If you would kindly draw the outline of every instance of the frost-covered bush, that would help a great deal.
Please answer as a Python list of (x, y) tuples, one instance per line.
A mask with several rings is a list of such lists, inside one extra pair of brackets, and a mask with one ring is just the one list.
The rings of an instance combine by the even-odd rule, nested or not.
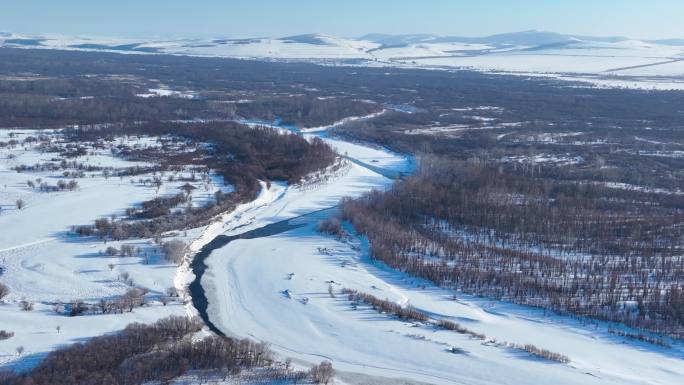
[(336, 217), (331, 217), (318, 223), (317, 230), (322, 233), (333, 235), (339, 238), (343, 238), (346, 234), (342, 226), (340, 219)]
[(179, 240), (171, 240), (163, 243), (162, 247), (162, 251), (165, 259), (171, 262), (178, 264), (182, 263), (186, 248), (186, 244)]
[(310, 371), (310, 375), (313, 381), (318, 384), (330, 384), (335, 373), (331, 362), (327, 361), (323, 361), (318, 365), (313, 367)]

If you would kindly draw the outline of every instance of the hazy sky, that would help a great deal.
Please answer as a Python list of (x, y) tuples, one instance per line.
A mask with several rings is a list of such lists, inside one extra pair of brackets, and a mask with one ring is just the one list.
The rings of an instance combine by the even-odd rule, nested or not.
[(623, 35), (636, 38), (655, 38), (684, 37), (684, 0), (327, 0), (60, 0), (0, 0), (0, 31), (19, 32), (54, 32), (68, 34), (139, 37), (262, 36), (282, 36), (311, 32), (326, 33), (343, 36), (357, 36), (371, 32), (394, 33), (430, 33), (448, 35), (476, 36), (533, 29), (588, 35)]

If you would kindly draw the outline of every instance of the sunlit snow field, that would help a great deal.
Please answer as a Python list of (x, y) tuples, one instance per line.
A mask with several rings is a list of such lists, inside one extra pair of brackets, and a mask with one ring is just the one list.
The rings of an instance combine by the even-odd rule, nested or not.
[[(678, 384), (684, 376), (684, 351), (677, 341), (669, 349), (608, 334), (608, 323), (584, 322), (535, 309), (471, 296), (435, 287), (369, 260), (368, 243), (347, 227), (350, 237), (342, 241), (316, 232), (317, 223), (334, 213), (340, 197), (357, 197), (372, 189), (388, 189), (393, 181), (379, 171), (410, 172), (415, 166), (412, 159), (374, 146), (349, 142), (317, 133), (327, 141), (345, 158), (345, 170), (321, 185), (298, 187), (279, 182), (264, 183), (257, 199), (225, 214), (209, 226), (176, 235), (190, 243), (190, 252), (196, 252), (218, 235), (235, 235), (293, 217), (301, 227), (263, 239), (237, 240), (213, 252), (206, 261), (209, 267), (201, 282), (207, 296), (212, 323), (227, 335), (268, 342), (275, 352), (304, 366), (331, 359), (342, 383), (393, 381), (398, 379), (437, 384), (517, 384), (534, 383), (571, 384)], [(193, 307), (176, 303), (165, 306), (155, 300), (131, 313), (66, 317), (53, 314), (52, 301), (90, 300), (123, 294), (127, 287), (115, 277), (127, 271), (137, 284), (159, 294), (172, 285), (182, 290), (194, 279), (186, 263), (179, 268), (152, 254), (148, 262), (139, 257), (108, 257), (101, 252), (107, 246), (98, 240), (75, 238), (67, 233), (71, 225), (90, 223), (94, 218), (118, 215), (127, 207), (156, 196), (177, 193), (180, 182), (164, 183), (159, 190), (121, 178), (96, 175), (80, 179), (80, 188), (73, 192), (40, 193), (25, 186), (28, 178), (52, 179), (51, 173), (17, 173), (10, 169), (20, 163), (35, 163), (47, 157), (27, 146), (0, 150), (0, 201), (4, 207), (0, 220), (0, 263), (3, 279), (13, 291), (0, 308), (0, 328), (16, 332), (14, 337), (0, 342), (0, 365), (27, 369), (51, 349), (123, 328), (128, 322), (148, 322), (173, 314), (195, 314)], [(452, 320), (488, 337), (484, 340), (398, 319), (363, 306), (354, 309), (347, 297), (339, 292), (344, 288), (354, 289), (422, 310), (435, 319)], [(495, 343), (491, 340), (519, 344), (530, 344), (569, 356), (570, 364), (553, 363)], [(82, 161), (127, 166), (127, 162), (102, 152)], [(218, 189), (231, 189), (213, 178), (210, 189), (198, 188), (197, 202), (207, 199)], [(37, 303), (33, 312), (21, 311), (16, 303), (24, 298)], [(151, 239), (127, 242), (142, 248), (151, 245)], [(17, 198), (26, 201), (22, 211), (12, 207)], [(26, 347), (22, 357), (16, 353), (17, 346)]]

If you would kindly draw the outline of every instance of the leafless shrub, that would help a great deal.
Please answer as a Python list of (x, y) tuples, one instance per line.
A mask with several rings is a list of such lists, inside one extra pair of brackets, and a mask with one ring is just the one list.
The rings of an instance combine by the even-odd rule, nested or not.
[(21, 310), (26, 311), (32, 311), (34, 308), (34, 304), (32, 301), (22, 300), (19, 302), (19, 306)]
[(121, 274), (120, 272), (118, 279), (122, 282), (129, 286), (133, 286), (134, 285), (134, 281), (133, 278), (131, 278), (129, 273), (127, 272), (122, 272)]
[(3, 300), (10, 292), (10, 290), (8, 286), (1, 282), (0, 283), (0, 300)]
[(475, 332), (464, 327), (454, 322), (446, 320), (433, 321), (429, 316), (422, 312), (410, 307), (402, 307), (394, 303), (387, 300), (382, 300), (369, 294), (359, 292), (355, 290), (344, 288), (342, 292), (348, 295), (348, 299), (354, 304), (361, 302), (371, 305), (375, 309), (381, 312), (395, 315), (403, 319), (424, 322), (428, 322), (439, 328), (469, 335), (474, 338), (483, 340), (487, 337), (484, 334)]
[(14, 332), (9, 332), (4, 330), (0, 330), (0, 341), (9, 339), (10, 338), (14, 336)]
[[(40, 385), (107, 384), (141, 385), (147, 383), (167, 383), (191, 370), (204, 376), (213, 372), (234, 375), (251, 368), (275, 368), (272, 354), (266, 344), (243, 340), (213, 336), (194, 341), (186, 337), (202, 329), (202, 322), (196, 319), (184, 317), (169, 317), (150, 325), (130, 324), (122, 332), (93, 338), (84, 343), (79, 343), (51, 352), (39, 365), (27, 372), (7, 375), (3, 374), (2, 383), (9, 385), (35, 384)], [(23, 349), (17, 349), (18, 355), (23, 353)], [(289, 377), (289, 372), (281, 372)]]
[(126, 244), (120, 246), (120, 255), (123, 257), (131, 257), (135, 254), (136, 250), (136, 247), (132, 245)]
[(335, 372), (332, 365), (331, 361), (324, 361), (310, 369), (310, 376), (315, 383), (328, 385), (332, 380)]
[(317, 231), (327, 234), (333, 235), (339, 238), (343, 238), (347, 235), (342, 226), (340, 219), (336, 217), (331, 217), (319, 222), (317, 227)]
[(176, 288), (172, 286), (166, 289), (166, 295), (170, 297), (178, 297), (178, 293)]
[(571, 362), (570, 358), (562, 354), (550, 351), (545, 349), (539, 348), (532, 344), (525, 344), (525, 345), (509, 343), (504, 343), (504, 346), (508, 347), (513, 349), (522, 350), (534, 356), (553, 361), (566, 364)]
[(475, 338), (483, 340), (486, 339), (486, 335), (479, 333), (473, 331), (466, 328), (455, 322), (450, 321), (446, 320), (441, 320), (436, 324), (441, 328), (447, 330), (454, 331), (463, 334), (467, 334)]
[(69, 316), (73, 317), (75, 316), (79, 316), (88, 311), (89, 310), (89, 306), (82, 301), (78, 300), (68, 304), (67, 308), (69, 309)]
[(369, 294), (364, 293), (354, 290), (344, 288), (341, 293), (348, 295), (348, 299), (353, 302), (362, 302), (372, 306), (376, 311), (392, 314), (402, 319), (412, 320), (424, 322), (429, 321), (429, 317), (423, 313), (409, 306), (403, 307), (393, 302), (386, 300), (382, 300)]
[(173, 240), (162, 243), (162, 251), (166, 260), (173, 263), (178, 264), (182, 263), (186, 248), (186, 244), (179, 240)]
[(648, 343), (655, 345), (664, 347), (669, 348), (673, 347), (666, 341), (661, 338), (656, 337), (647, 335), (640, 333), (633, 333), (621, 330), (614, 329), (609, 327), (608, 331), (613, 334), (635, 340)]

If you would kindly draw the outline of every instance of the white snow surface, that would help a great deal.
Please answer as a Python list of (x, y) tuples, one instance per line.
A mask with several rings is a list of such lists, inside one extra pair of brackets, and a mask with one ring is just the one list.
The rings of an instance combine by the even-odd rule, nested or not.
[(514, 73), (556, 77), (562, 80), (579, 80), (594, 86), (657, 89), (684, 89), (684, 45), (664, 42), (648, 42), (623, 38), (612, 41), (598, 38), (568, 36), (550, 44), (534, 40), (539, 32), (528, 32), (528, 39), (515, 43), (506, 43), (506, 39), (475, 43), (461, 39), (441, 40), (434, 37), (384, 44), (371, 38), (345, 38), (320, 34), (313, 34), (279, 38), (266, 37), (234, 39), (223, 38), (158, 40), (142, 39), (120, 39), (27, 34), (12, 34), (0, 39), (0, 46), (31, 48), (100, 51), (145, 54), (164, 54), (251, 59), (282, 60), (301, 60), (327, 64), (342, 64), (478, 70), (502, 73)]
[[(79, 186), (75, 191), (41, 192), (27, 186), (26, 181), (40, 178), (53, 186), (61, 178), (61, 171), (17, 172), (12, 167), (50, 161), (56, 154), (38, 152), (32, 145), (0, 149), (0, 281), (9, 286), (11, 293), (0, 304), (0, 329), (16, 333), (13, 337), (0, 342), (0, 368), (4, 364), (20, 368), (30, 367), (48, 351), (60, 346), (117, 330), (132, 322), (151, 322), (172, 314), (186, 314), (184, 307), (177, 304), (163, 305), (155, 300), (174, 284), (177, 266), (164, 260), (150, 239), (103, 243), (91, 238), (80, 238), (67, 233), (72, 225), (90, 224), (98, 218), (122, 214), (125, 209), (146, 200), (160, 196), (177, 194), (185, 182), (165, 180), (158, 191), (153, 187), (117, 177), (105, 178), (101, 172), (86, 172), (86, 177), (77, 179)], [(120, 273), (128, 273), (136, 285), (150, 290), (149, 304), (130, 313), (68, 317), (52, 312), (52, 303), (80, 300), (91, 302), (123, 294), (130, 286), (117, 279)], [(232, 186), (224, 186), (222, 178), (212, 174), (209, 181), (193, 183), (197, 188), (193, 193), (193, 206), (202, 205), (212, 200), (215, 191), (231, 192)], [(109, 151), (103, 150), (75, 159), (85, 164), (120, 168), (146, 164), (113, 157)], [(123, 244), (129, 244), (140, 248), (146, 256), (110, 257), (102, 252), (109, 246), (119, 247)], [(0, 141), (8, 141), (10, 133), (20, 142), (28, 135), (51, 134), (51, 131), (19, 130), (0, 130)], [(17, 303), (22, 300), (35, 302), (35, 310), (29, 312), (21, 311)], [(177, 235), (180, 239), (191, 240), (200, 234), (201, 228)], [(130, 145), (149, 144), (155, 142), (149, 138), (127, 138)], [(15, 203), (19, 198), (25, 202), (25, 208), (18, 210)], [(19, 346), (25, 347), (25, 353), (19, 357), (14, 350)], [(148, 173), (129, 179), (151, 178)], [(63, 329), (58, 333), (55, 329), (58, 325)]]
[[(264, 184), (257, 200), (241, 206), (204, 228), (196, 229), (181, 238), (191, 241), (190, 252), (195, 252), (219, 234), (234, 235), (285, 219), (298, 217), (302, 227), (268, 238), (235, 241), (216, 251), (206, 260), (209, 267), (202, 281), (207, 294), (211, 319), (226, 334), (269, 342), (274, 351), (305, 365), (330, 359), (344, 381), (358, 373), (381, 378), (388, 383), (399, 379), (434, 384), (679, 384), (684, 376), (684, 350), (678, 341), (670, 349), (637, 342), (608, 333), (606, 324), (599, 322), (584, 323), (535, 309), (474, 297), (442, 289), (369, 261), (367, 241), (356, 236), (342, 242), (315, 232), (316, 223), (335, 212), (333, 208), (342, 196), (357, 196), (372, 189), (387, 189), (392, 181), (372, 170), (410, 171), (412, 160), (378, 147), (331, 138), (315, 130), (304, 137), (319, 136), (351, 160), (344, 172), (324, 184), (301, 188), (279, 183)], [(48, 351), (56, 347), (120, 329), (130, 321), (151, 322), (166, 315), (193, 313), (184, 306), (153, 304), (122, 315), (63, 317), (51, 312), (51, 301), (81, 299), (90, 300), (121, 294), (127, 287), (114, 279), (119, 272), (129, 272), (137, 284), (160, 294), (166, 287), (187, 285), (193, 278), (186, 264), (179, 269), (154, 257), (148, 266), (136, 258), (110, 258), (99, 253), (105, 246), (101, 242), (70, 238), (64, 233), (71, 225), (91, 223), (94, 218), (118, 214), (125, 208), (154, 196), (176, 192), (178, 184), (165, 183), (159, 191), (115, 178), (106, 179), (100, 175), (79, 179), (81, 187), (75, 192), (39, 193), (26, 188), (25, 181), (38, 175), (19, 174), (10, 169), (17, 164), (45, 161), (46, 155), (20, 147), (0, 151), (0, 266), (4, 269), (0, 278), (11, 287), (12, 293), (0, 307), (0, 329), (16, 332), (14, 337), (0, 342), (0, 365), (18, 368), (30, 367)], [(522, 344), (529, 343), (571, 357), (568, 365), (537, 359), (524, 352), (493, 345), (456, 333), (401, 321), (363, 306), (353, 310), (345, 296), (338, 292), (343, 288), (351, 288), (417, 308), (437, 319), (450, 319), (496, 340)], [(126, 162), (101, 153), (91, 159), (95, 162), (124, 166)], [(36, 311), (20, 312), (16, 302), (22, 299), (37, 301)], [(12, 207), (17, 198), (28, 203), (21, 212)], [(54, 183), (56, 176), (42, 172), (41, 177)], [(141, 247), (149, 247), (149, 240), (132, 242)], [(16, 346), (26, 347), (23, 357), (16, 354)], [(336, 296), (331, 298), (327, 288), (332, 284)], [(452, 347), (463, 349), (458, 355), (448, 351)], [(116, 264), (109, 272), (108, 263)]]
[[(150, 306), (139, 308), (130, 313), (81, 316), (77, 317), (68, 317), (55, 314), (52, 310), (52, 306), (40, 303), (30, 312), (19, 311), (15, 304), (7, 303), (0, 303), (0, 329), (12, 331), (16, 334), (8, 340), (0, 341), (0, 370), (10, 369), (20, 371), (29, 369), (39, 363), (49, 351), (77, 342), (82, 342), (90, 338), (121, 330), (132, 322), (152, 323), (159, 319), (172, 315), (184, 315), (184, 309), (181, 304), (169, 304), (163, 307), (159, 303)], [(20, 357), (16, 352), (16, 348), (21, 346), (26, 349)], [(57, 332), (57, 326), (62, 327)]]
[[(672, 342), (673, 348), (658, 347), (609, 334), (604, 322), (583, 323), (536, 309), (474, 297), (435, 287), (369, 260), (367, 241), (354, 236), (342, 241), (315, 232), (316, 223), (335, 213), (334, 207), (342, 196), (357, 196), (371, 189), (387, 189), (392, 181), (372, 170), (409, 171), (413, 167), (412, 160), (381, 148), (327, 137), (324, 133), (305, 133), (305, 137), (319, 136), (348, 157), (347, 164), (335, 177), (319, 185), (296, 187), (276, 182), (264, 183), (257, 199), (227, 213), (207, 227), (190, 231), (183, 238), (190, 241), (190, 256), (219, 234), (234, 235), (291, 217), (303, 227), (265, 238), (235, 241), (214, 252), (206, 261), (209, 267), (202, 280), (209, 302), (209, 313), (213, 323), (227, 334), (269, 342), (279, 356), (293, 358), (302, 368), (329, 358), (343, 383), (392, 383), (402, 381), (438, 384), (515, 384), (538, 383), (571, 384), (677, 384), (684, 374), (684, 354), (681, 343)], [(101, 255), (102, 242), (68, 238), (64, 232), (70, 225), (106, 216), (157, 194), (153, 189), (114, 178), (91, 177), (80, 179), (80, 190), (46, 195), (28, 189), (25, 185), (28, 173), (18, 174), (9, 168), (24, 162), (41, 160), (44, 155), (18, 147), (0, 153), (1, 194), (4, 212), (0, 217), (0, 262), (4, 270), (1, 278), (13, 289), (9, 298), (0, 307), (0, 329), (16, 332), (14, 337), (0, 342), (0, 365), (21, 370), (32, 366), (52, 348), (120, 329), (130, 322), (150, 322), (171, 314), (195, 314), (193, 307), (173, 303), (165, 307), (155, 301), (133, 313), (76, 317), (58, 316), (51, 311), (50, 301), (76, 299), (90, 300), (122, 293), (127, 287), (113, 278), (118, 272), (128, 271), (138, 284), (160, 294), (167, 286), (186, 287), (194, 278), (186, 262), (180, 269), (154, 258), (149, 265), (142, 264), (139, 258), (111, 258)], [(400, 321), (362, 305), (354, 311), (346, 297), (339, 293), (342, 288), (355, 289), (420, 309), (435, 319), (448, 319), (495, 340), (519, 344), (529, 343), (571, 357), (568, 365), (537, 359), (526, 353), (429, 326)], [(24, 298), (37, 302), (33, 312), (20, 311), (16, 302)], [(8, 206), (19, 197), (28, 203), (21, 212)], [(176, 186), (166, 182), (158, 194), (171, 193)], [(92, 160), (105, 164), (108, 158), (104, 152)], [(17, 345), (27, 348), (21, 357), (16, 354)], [(328, 286), (332, 285), (336, 297), (328, 295)], [(108, 271), (107, 263), (115, 263), (114, 271)], [(125, 161), (111, 159), (114, 164), (125, 165)], [(145, 247), (148, 241), (137, 241), (138, 246)], [(461, 353), (452, 353), (451, 348), (463, 349)], [(17, 158), (9, 159), (7, 152), (12, 152)]]
[[(0, 367), (28, 369), (49, 351), (60, 346), (121, 329), (130, 322), (149, 322), (173, 314), (196, 314), (192, 306), (169, 305), (165, 307), (154, 299), (170, 287), (181, 288), (181, 296), (188, 296), (183, 290), (194, 278), (187, 263), (179, 267), (164, 261), (149, 239), (104, 244), (97, 240), (72, 236), (67, 233), (71, 225), (88, 224), (98, 218), (121, 214), (125, 208), (158, 196), (177, 193), (184, 182), (164, 182), (157, 192), (153, 186), (133, 183), (128, 178), (104, 177), (101, 172), (87, 173), (86, 178), (78, 178), (79, 188), (74, 191), (43, 193), (28, 187), (25, 181), (40, 178), (54, 185), (62, 171), (31, 172), (17, 173), (11, 167), (49, 161), (55, 154), (43, 154), (28, 146), (21, 145), (0, 150), (0, 255), (1, 281), (10, 287), (11, 293), (0, 305), (0, 329), (16, 333), (13, 337), (0, 342)], [(262, 183), (261, 192), (255, 201), (241, 205), (235, 211), (225, 214), (207, 227), (187, 231), (175, 236), (190, 242), (189, 250), (191, 254), (223, 232), (241, 232), (273, 222), (336, 205), (343, 196), (357, 196), (373, 188), (385, 188), (391, 184), (391, 180), (344, 159), (346, 165), (331, 181), (298, 187), (279, 182)], [(146, 307), (135, 309), (132, 313), (67, 317), (52, 312), (52, 302), (83, 300), (91, 302), (123, 294), (130, 287), (116, 279), (123, 272), (130, 274), (136, 285), (151, 290), (152, 299)], [(349, 148), (359, 152), (365, 151), (362, 158), (370, 162), (372, 157), (379, 159), (382, 165), (401, 167), (405, 159), (399, 155), (351, 143)], [(84, 163), (103, 166), (124, 167), (145, 164), (121, 160), (103, 150), (77, 159)], [(221, 178), (212, 178), (208, 185), (203, 181), (193, 193), (193, 203), (197, 205), (210, 200), (216, 190), (231, 191), (231, 186), (221, 186)], [(108, 246), (118, 247), (123, 243), (135, 245), (149, 253), (149, 265), (140, 257), (108, 257), (102, 251)], [(7, 141), (11, 132), (20, 141), (27, 136), (42, 133), (28, 130), (0, 131), (0, 140)], [(22, 300), (35, 302), (35, 310), (28, 312), (21, 311), (17, 303)], [(129, 138), (130, 145), (146, 145), (155, 142), (147, 138)], [(16, 199), (22, 199), (27, 205), (21, 211), (15, 208)], [(18, 345), (26, 350), (20, 357), (16, 352)], [(148, 178), (152, 175), (141, 175), (130, 179)], [(62, 327), (60, 333), (55, 330), (58, 325)]]
[[(302, 220), (308, 225), (285, 233), (265, 238), (235, 241), (214, 252), (208, 260), (209, 269), (202, 282), (208, 293), (211, 318), (226, 334), (269, 342), (276, 352), (300, 361), (313, 363), (326, 359), (331, 360), (338, 371), (437, 384), (521, 384), (538, 383), (573, 384), (677, 384), (684, 374), (681, 345), (668, 349), (628, 341), (609, 334), (601, 323), (583, 325), (579, 322), (558, 316), (545, 315), (543, 311), (459, 294), (457, 300), (452, 300), (453, 292), (434, 287), (425, 282), (394, 271), (369, 260), (367, 246), (361, 238), (343, 243), (315, 232), (316, 222), (326, 216), (321, 213)], [(496, 340), (522, 344), (528, 343), (570, 356), (572, 363), (565, 365), (534, 358), (523, 352), (491, 345), (464, 335), (399, 320), (363, 306), (354, 311), (345, 295), (338, 293), (342, 288), (352, 288), (394, 301), (402, 305), (410, 304), (437, 319), (450, 319)], [(327, 291), (331, 280), (336, 296), (332, 299)], [(452, 347), (463, 349), (465, 353), (455, 354), (447, 351)]]
[[(266, 239), (236, 240), (213, 252), (206, 262), (209, 267), (202, 280), (209, 302), (209, 313), (213, 323), (228, 335), (265, 341), (279, 354), (309, 365), (328, 358), (344, 380), (360, 374), (388, 383), (399, 380), (435, 384), (516, 384), (539, 383), (570, 384), (676, 384), (684, 373), (683, 350), (679, 342), (669, 349), (631, 341), (608, 333), (606, 324), (595, 322), (585, 325), (573, 319), (547, 314), (541, 310), (478, 298), (438, 288), (370, 261), (366, 240), (354, 237), (344, 242), (316, 233), (317, 222), (333, 214), (335, 210), (314, 211), (332, 205), (340, 195), (355, 195), (370, 188), (386, 188), (389, 181), (355, 163), (348, 174), (310, 194), (283, 186), (274, 186), (279, 196), (269, 204), (252, 207), (226, 224), (225, 235), (235, 235), (280, 220), (310, 213), (293, 221), (304, 226)], [(362, 306), (353, 311), (341, 288), (352, 288), (420, 309), (436, 319), (449, 319), (496, 340), (519, 344), (528, 343), (569, 356), (572, 361), (566, 365), (534, 358), (528, 354), (429, 326), (400, 321)], [(346, 148), (348, 157), (358, 160), (381, 159), (383, 150), (346, 142), (338, 148)], [(386, 151), (382, 167), (408, 167), (410, 162)], [(448, 352), (453, 347), (464, 349), (462, 355)], [(328, 295), (329, 284), (333, 286), (336, 297)]]
[[(320, 137), (334, 149), (338, 154), (348, 157), (364, 164), (390, 171), (401, 172), (410, 172), (414, 166), (414, 159), (402, 156), (392, 152), (384, 148), (365, 143), (355, 143), (344, 140), (341, 138), (333, 138), (324, 135)], [(304, 134), (304, 138), (311, 138), (317, 135), (313, 134)]]

